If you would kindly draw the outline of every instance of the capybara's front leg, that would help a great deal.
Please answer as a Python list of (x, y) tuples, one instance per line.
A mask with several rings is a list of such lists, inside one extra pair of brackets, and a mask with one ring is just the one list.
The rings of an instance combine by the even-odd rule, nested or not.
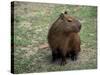
[(65, 65), (67, 63), (66, 60), (66, 56), (65, 52), (62, 52), (61, 55), (61, 65)]
[(66, 56), (63, 56), (61, 60), (61, 65), (65, 65), (66, 63)]
[(73, 51), (71, 53), (71, 58), (73, 61), (77, 60), (78, 54), (77, 52)]
[(56, 53), (52, 51), (52, 62), (55, 62), (57, 55)]

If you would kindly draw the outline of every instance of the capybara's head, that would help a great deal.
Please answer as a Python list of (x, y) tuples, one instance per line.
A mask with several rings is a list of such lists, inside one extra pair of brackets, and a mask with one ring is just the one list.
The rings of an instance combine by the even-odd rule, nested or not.
[(60, 14), (60, 18), (62, 21), (63, 25), (66, 25), (64, 26), (66, 29), (66, 31), (71, 32), (79, 32), (81, 28), (81, 23), (79, 22), (80, 21), (75, 18), (69, 15), (68, 14), (66, 11), (65, 12)]

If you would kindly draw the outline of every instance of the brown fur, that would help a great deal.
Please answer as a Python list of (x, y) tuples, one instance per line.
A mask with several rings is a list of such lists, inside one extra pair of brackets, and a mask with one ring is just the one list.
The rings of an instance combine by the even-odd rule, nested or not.
[(66, 11), (64, 14), (62, 12), (59, 18), (53, 23), (49, 31), (48, 36), (48, 42), (50, 46), (50, 47), (52, 50), (52, 60), (54, 61), (60, 59), (61, 59), (61, 65), (67, 64), (66, 63), (66, 56), (70, 57), (72, 60), (76, 60), (77, 58), (77, 56), (80, 51), (80, 39), (79, 32), (81, 28), (81, 26), (80, 22), (73, 17), (68, 15)]

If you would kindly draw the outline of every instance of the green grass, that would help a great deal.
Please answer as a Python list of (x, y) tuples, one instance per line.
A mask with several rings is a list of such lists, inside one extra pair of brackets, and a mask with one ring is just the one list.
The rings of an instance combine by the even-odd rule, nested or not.
[[(97, 36), (96, 31), (97, 13), (97, 9), (96, 7), (84, 6), (63, 5), (49, 4), (26, 3), (22, 2), (15, 2), (15, 5), (14, 10), (15, 8), (14, 21), (14, 42), (15, 47), (14, 50), (14, 73), (24, 73), (37, 72), (41, 72), (60, 71), (74, 70), (89, 69), (93, 69), (97, 68), (97, 47), (97, 42), (96, 40)], [(47, 37), (48, 31), (53, 22), (57, 19), (61, 12), (64, 12), (65, 10), (68, 11), (69, 14), (76, 17), (78, 19), (79, 19), (82, 24), (82, 28), (80, 33), (81, 41), (81, 50), (78, 61), (74, 61), (74, 62), (68, 59), (68, 63), (64, 66), (62, 66), (55, 64), (51, 63), (51, 52), (50, 48), (44, 49), (39, 49), (38, 47), (42, 44), (47, 43)]]

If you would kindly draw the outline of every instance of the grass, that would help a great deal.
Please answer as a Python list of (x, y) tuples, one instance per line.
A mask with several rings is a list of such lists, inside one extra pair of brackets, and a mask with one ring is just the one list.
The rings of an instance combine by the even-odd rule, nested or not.
[[(63, 5), (49, 4), (33, 3), (19, 2), (15, 2), (15, 6), (14, 8), (15, 12), (14, 16), (14, 46), (15, 44), (14, 51), (14, 73), (24, 73), (37, 72), (41, 72), (60, 71), (74, 70), (89, 69), (96, 69), (97, 67), (97, 36), (96, 31), (97, 13), (97, 9), (96, 7), (86, 6), (80, 6), (74, 5), (76, 6), (70, 5)], [(74, 16), (78, 19), (79, 19), (82, 24), (82, 28), (80, 33), (81, 41), (81, 50), (78, 61), (74, 61), (74, 62), (68, 59), (68, 63), (64, 66), (61, 66), (56, 64), (52, 64), (51, 61), (51, 52), (50, 48), (42, 49), (37, 48), (42, 44), (47, 43), (47, 37), (48, 31), (53, 22), (57, 19), (60, 13), (65, 11), (66, 9), (70, 15)]]

